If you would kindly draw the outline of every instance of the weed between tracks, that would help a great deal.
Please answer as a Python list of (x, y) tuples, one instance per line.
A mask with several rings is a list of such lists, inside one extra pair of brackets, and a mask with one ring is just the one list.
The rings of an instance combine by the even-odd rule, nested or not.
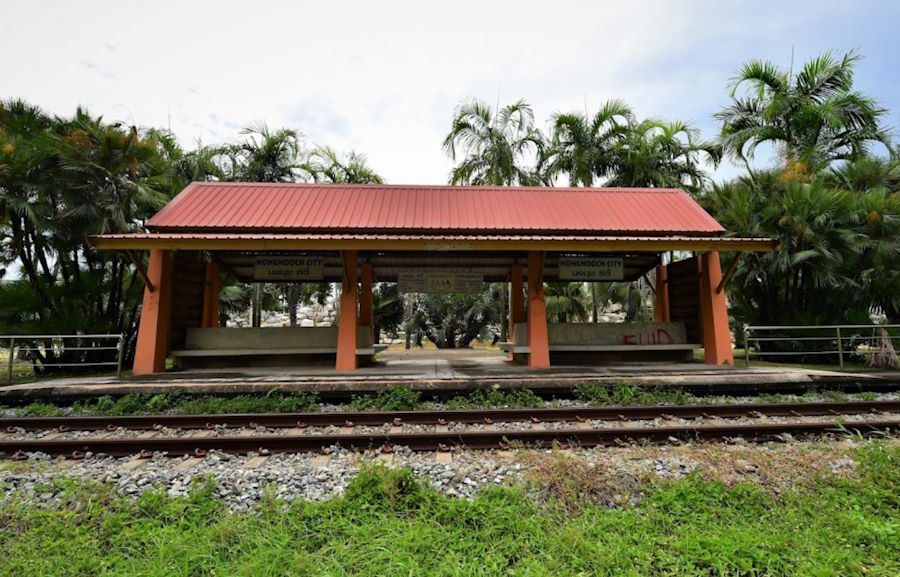
[(747, 482), (729, 487), (694, 475), (679, 481), (639, 481), (643, 497), (636, 503), (609, 507), (604, 498), (571, 501), (572, 492), (597, 485), (589, 471), (578, 471), (567, 486), (547, 489), (543, 502), (529, 498), (526, 489), (514, 487), (484, 489), (471, 501), (443, 497), (423, 485), (410, 471), (367, 467), (354, 479), (342, 498), (322, 503), (298, 502), (288, 505), (267, 497), (253, 513), (229, 514), (209, 482), (197, 484), (189, 497), (170, 498), (160, 491), (147, 493), (133, 502), (113, 496), (111, 486), (88, 482), (69, 484), (66, 507), (48, 509), (20, 502), (0, 504), (0, 575), (478, 575), (807, 576), (895, 576), (900, 570), (900, 447), (869, 442), (853, 456), (858, 462), (856, 479), (822, 476), (807, 488), (778, 495)]
[[(37, 401), (14, 411), (17, 416), (106, 416), (172, 414), (276, 413), (317, 411), (319, 407), (317, 394), (309, 392), (287, 392), (274, 389), (264, 394), (246, 394), (229, 397), (204, 395), (170, 394), (143, 395), (130, 394), (115, 398), (107, 396), (77, 402), (66, 407)], [(572, 393), (577, 400), (589, 405), (652, 405), (671, 404), (678, 405), (732, 402), (733, 396), (696, 396), (674, 387), (641, 387), (621, 381), (612, 385), (582, 383), (575, 386)], [(449, 409), (510, 408), (537, 408), (547, 406), (548, 401), (528, 389), (479, 389), (463, 395), (457, 395), (439, 405)], [(390, 411), (415, 410), (434, 407), (435, 399), (427, 394), (398, 384), (372, 393), (354, 395), (347, 408), (353, 410)], [(818, 400), (843, 401), (852, 399), (864, 401), (877, 399), (877, 393), (860, 393), (852, 395), (834, 391), (821, 391), (802, 396), (790, 395), (764, 394), (755, 397), (758, 402), (802, 402), (811, 396)]]

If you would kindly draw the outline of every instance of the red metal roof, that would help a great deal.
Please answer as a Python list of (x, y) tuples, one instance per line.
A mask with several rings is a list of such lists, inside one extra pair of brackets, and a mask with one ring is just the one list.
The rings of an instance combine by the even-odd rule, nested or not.
[(149, 229), (160, 232), (215, 231), (366, 233), (386, 232), (422, 234), (461, 233), (467, 235), (478, 234), (575, 233), (584, 235), (635, 234), (663, 235), (668, 234), (706, 235), (723, 233), (724, 229), (687, 194), (677, 189), (504, 187), (230, 183), (192, 183), (147, 222)]

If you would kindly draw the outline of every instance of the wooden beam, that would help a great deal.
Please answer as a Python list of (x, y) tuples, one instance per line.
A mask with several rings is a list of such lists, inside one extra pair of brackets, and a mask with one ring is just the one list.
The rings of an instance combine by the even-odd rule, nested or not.
[(229, 283), (229, 279), (238, 281), (239, 282), (252, 282), (253, 279), (245, 280), (242, 276), (237, 274), (230, 266), (226, 264), (216, 255), (212, 252), (211, 256), (211, 260), (215, 263), (226, 273), (225, 284)]
[(133, 250), (130, 249), (125, 251), (130, 259), (136, 267), (137, 272), (142, 279), (147, 289), (152, 293), (154, 292), (155, 288), (149, 278), (147, 272), (142, 263)]
[(722, 277), (715, 290), (717, 294), (722, 292), (727, 283), (735, 272), (736, 268), (744, 253), (742, 252), (738, 252), (726, 272), (724, 276)]

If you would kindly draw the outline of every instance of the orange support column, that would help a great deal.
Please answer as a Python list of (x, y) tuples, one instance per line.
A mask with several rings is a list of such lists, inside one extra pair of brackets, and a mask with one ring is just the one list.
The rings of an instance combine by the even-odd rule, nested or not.
[(169, 250), (151, 249), (147, 276), (152, 286), (145, 287), (133, 369), (133, 374), (138, 375), (150, 374), (164, 371), (169, 347), (172, 297), (171, 281), (173, 264), (173, 254)]
[(725, 295), (724, 290), (717, 291), (718, 286), (722, 279), (721, 266), (718, 252), (713, 251), (702, 254), (700, 260), (701, 266), (700, 289), (702, 329), (706, 363), (719, 365), (723, 364), (734, 365), (733, 353), (731, 345)]
[[(515, 326), (525, 322), (525, 308), (523, 292), (523, 266), (520, 264), (514, 264), (511, 269), (510, 278), (509, 313), (509, 342), (515, 342)], [(510, 359), (515, 358), (515, 354), (511, 352), (509, 354)]]
[(671, 318), (670, 313), (667, 266), (662, 264), (656, 267), (655, 307), (655, 321), (660, 322), (669, 322)]
[(370, 263), (364, 263), (361, 267), (360, 291), (359, 300), (359, 324), (362, 326), (369, 326), (371, 337), (371, 343), (374, 344), (374, 327), (373, 304), (373, 283), (374, 279), (373, 268)]
[(543, 266), (543, 253), (538, 251), (529, 251), (528, 256), (528, 344), (530, 349), (529, 358), (529, 366), (533, 368), (550, 368), (547, 322), (542, 270)]
[(357, 256), (356, 251), (341, 251), (343, 267), (342, 284), (342, 290), (340, 302), (340, 314), (338, 326), (338, 333), (336, 370), (354, 370), (358, 367), (356, 354), (358, 334), (357, 303), (358, 284), (357, 273)]
[(219, 307), (219, 295), (220, 291), (219, 276), (219, 267), (217, 263), (211, 262), (207, 262), (205, 268), (204, 296), (203, 305), (203, 310), (202, 327), (218, 327), (220, 322)]

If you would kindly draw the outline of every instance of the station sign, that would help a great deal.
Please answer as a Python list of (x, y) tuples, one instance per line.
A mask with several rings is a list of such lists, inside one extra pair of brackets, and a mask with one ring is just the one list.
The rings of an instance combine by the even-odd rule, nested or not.
[(253, 279), (259, 281), (320, 281), (324, 279), (324, 259), (320, 256), (296, 255), (270, 255), (266, 256), (257, 256), (255, 261)]
[(398, 290), (402, 293), (418, 293), (451, 294), (455, 293), (474, 294), (481, 292), (484, 280), (482, 274), (458, 272), (427, 272), (411, 271), (398, 273)]
[(620, 257), (594, 256), (570, 256), (560, 255), (559, 260), (559, 279), (571, 281), (619, 281), (624, 280), (624, 259)]

